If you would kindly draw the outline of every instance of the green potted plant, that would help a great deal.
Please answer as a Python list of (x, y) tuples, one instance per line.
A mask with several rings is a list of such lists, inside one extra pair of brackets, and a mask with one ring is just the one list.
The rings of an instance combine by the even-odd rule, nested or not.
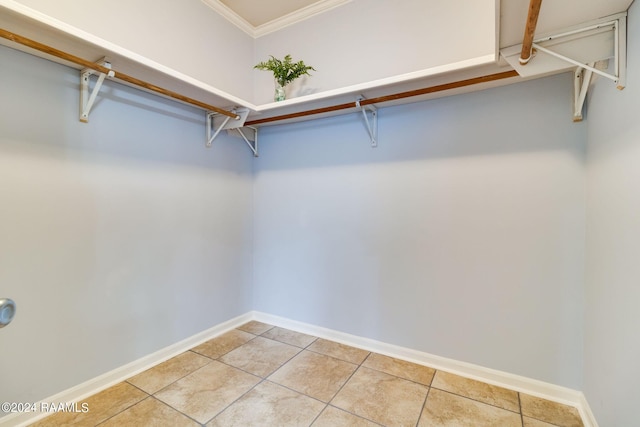
[(283, 60), (278, 59), (271, 55), (269, 60), (261, 62), (254, 66), (255, 69), (272, 71), (276, 85), (274, 100), (277, 101), (281, 101), (285, 99), (285, 86), (303, 75), (310, 75), (309, 70), (317, 71), (311, 66), (307, 66), (303, 61), (293, 62), (291, 57), (288, 53)]

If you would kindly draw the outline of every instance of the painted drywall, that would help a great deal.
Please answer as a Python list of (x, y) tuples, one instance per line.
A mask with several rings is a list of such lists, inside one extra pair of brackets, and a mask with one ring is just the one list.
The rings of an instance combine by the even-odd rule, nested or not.
[[(436, 0), (403, 0), (392, 5), (386, 0), (354, 0), (344, 5), (273, 33), (258, 38), (255, 43), (255, 62), (265, 60), (271, 55), (281, 58), (290, 53), (295, 60), (302, 60), (316, 68), (312, 78), (304, 78), (296, 81), (289, 90), (291, 95), (301, 95), (334, 89), (480, 57), (495, 54), (496, 20), (495, 0), (477, 0), (472, 2), (461, 0), (440, 1)], [(269, 73), (262, 71), (255, 71), (255, 102), (261, 104), (273, 101), (273, 80)]]
[(587, 242), (585, 332), (585, 394), (601, 426), (618, 427), (637, 425), (640, 394), (637, 384), (640, 377), (640, 341), (639, 337), (640, 313), (639, 307), (640, 295), (640, 241), (637, 237), (640, 233), (640, 82), (637, 77), (640, 73), (640, 27), (636, 24), (640, 18), (640, 6), (635, 2), (629, 10), (627, 87), (622, 91), (616, 90), (612, 82), (602, 79), (596, 82), (588, 104), (588, 167)]
[[(247, 82), (252, 82), (253, 38), (230, 23), (200, 0), (135, 0), (102, 1), (83, 3), (76, 0), (16, 0), (21, 4), (113, 43), (240, 98), (250, 100), (253, 96), (253, 89)], [(85, 58), (92, 61), (98, 58)], [(135, 75), (141, 79), (146, 77)]]
[(250, 310), (252, 199), (251, 154), (242, 140), (221, 135), (210, 150), (205, 148), (205, 112), (110, 82), (103, 88), (87, 125), (78, 121), (78, 71), (0, 46), (0, 266), (0, 296), (14, 299), (18, 309), (13, 323), (0, 330), (0, 401), (33, 403), (179, 341)]
[(261, 156), (254, 164), (254, 309), (272, 314), (577, 389), (581, 389), (582, 325), (585, 208), (584, 173), (586, 125), (571, 122), (572, 77), (567, 74), (502, 88), (380, 110), (379, 119), (379, 148), (372, 149), (359, 114), (262, 129)]

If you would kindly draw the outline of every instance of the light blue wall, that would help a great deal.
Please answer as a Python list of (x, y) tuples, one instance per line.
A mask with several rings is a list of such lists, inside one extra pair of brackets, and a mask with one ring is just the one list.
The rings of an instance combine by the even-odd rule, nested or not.
[(638, 32), (633, 25), (638, 6), (632, 7), (630, 15), (628, 88), (618, 93), (608, 81), (598, 81), (590, 100), (585, 124), (571, 123), (571, 76), (563, 75), (486, 91), (380, 110), (380, 147), (371, 150), (360, 116), (352, 115), (261, 129), (261, 157), (254, 162), (242, 141), (221, 136), (210, 150), (204, 149), (204, 117), (199, 111), (108, 82), (87, 125), (77, 121), (78, 72), (2, 47), (0, 57), (0, 295), (18, 301), (18, 315), (12, 325), (0, 331), (1, 400), (26, 401), (47, 397), (244, 312), (253, 309), (583, 390), (602, 426), (634, 425), (640, 350), (637, 339), (638, 263), (639, 199), (638, 100)]
[(640, 417), (638, 413), (640, 369), (640, 251), (640, 82), (640, 6), (635, 2), (630, 9), (628, 20), (628, 85), (622, 92), (618, 91), (611, 82), (603, 79), (597, 82), (588, 105), (588, 144), (587, 264), (585, 333), (585, 394), (601, 426), (606, 427), (638, 426)]
[(585, 209), (584, 173), (586, 125), (571, 122), (572, 76), (565, 75), (438, 100), (382, 109), (379, 115), (379, 148), (372, 149), (358, 114), (262, 129), (261, 156), (255, 163), (255, 199), (254, 308), (264, 312), (578, 389), (582, 386), (583, 289)]
[(209, 151), (204, 148), (205, 121), (203, 112), (110, 82), (105, 84), (87, 124), (78, 122), (78, 71), (0, 46), (0, 296), (13, 298), (18, 305), (14, 323), (0, 330), (0, 401), (29, 402), (48, 397), (251, 310), (252, 184), (251, 156), (241, 140), (222, 136)]

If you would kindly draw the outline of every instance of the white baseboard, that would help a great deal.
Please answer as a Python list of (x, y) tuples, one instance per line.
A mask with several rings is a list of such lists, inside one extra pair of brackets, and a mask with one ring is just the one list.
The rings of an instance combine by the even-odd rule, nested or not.
[[(253, 313), (250, 312), (224, 322), (160, 350), (73, 387), (42, 400), (41, 402), (77, 402), (127, 379), (154, 366), (180, 354), (206, 341), (231, 330), (253, 319)], [(0, 427), (24, 427), (51, 414), (37, 413), (15, 413), (0, 418)]]
[[(251, 320), (255, 320), (306, 334), (360, 348), (455, 374), (576, 407), (580, 413), (585, 427), (599, 427), (583, 393), (579, 391), (524, 377), (468, 363), (442, 357), (423, 352), (333, 330), (256, 311), (252, 311), (222, 323), (179, 342), (74, 387), (42, 400), (42, 402), (77, 402), (129, 378), (204, 342), (239, 326)], [(0, 427), (24, 427), (50, 414), (35, 413), (9, 414), (0, 419)]]
[(529, 378), (468, 363), (442, 357), (423, 352), (341, 332), (260, 312), (253, 312), (251, 317), (255, 320), (303, 333), (371, 351), (388, 356), (431, 367), (440, 370), (531, 395), (571, 406), (576, 407), (581, 415), (585, 427), (598, 427), (597, 423), (583, 393), (579, 391)]
[(583, 420), (583, 424), (587, 427), (598, 427), (597, 421), (588, 403), (585, 395), (581, 392), (581, 396), (580, 403), (578, 409)]

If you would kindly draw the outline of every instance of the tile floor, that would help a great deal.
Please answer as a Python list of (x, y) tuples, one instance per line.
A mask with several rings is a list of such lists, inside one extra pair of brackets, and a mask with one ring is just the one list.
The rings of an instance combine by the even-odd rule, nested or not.
[(248, 426), (302, 426), (325, 427), (354, 426), (456, 426), (542, 427), (557, 426), (583, 426), (578, 411), (574, 408), (418, 365), (258, 322), (252, 321), (175, 357), (85, 400), (89, 407), (87, 414), (58, 413), (37, 422), (33, 426), (205, 426), (209, 427)]

